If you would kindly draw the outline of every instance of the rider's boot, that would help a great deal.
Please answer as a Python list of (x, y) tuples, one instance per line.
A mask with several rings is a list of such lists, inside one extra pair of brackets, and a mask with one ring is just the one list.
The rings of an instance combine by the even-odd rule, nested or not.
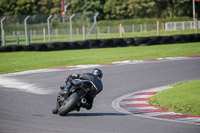
[(83, 105), (82, 103), (82, 107), (88, 109), (86, 110), (90, 110), (92, 108), (92, 104), (88, 103), (84, 103)]
[(59, 113), (58, 112), (58, 108), (54, 108), (53, 110), (52, 108), (52, 113), (55, 114)]
[(53, 110), (52, 108), (52, 113), (55, 114), (59, 113), (58, 112), (59, 107), (58, 98), (57, 99), (56, 106)]

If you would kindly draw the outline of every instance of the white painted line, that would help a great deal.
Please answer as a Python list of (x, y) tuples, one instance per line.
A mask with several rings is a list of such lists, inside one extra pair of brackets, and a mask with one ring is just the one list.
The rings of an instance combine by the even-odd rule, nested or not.
[(196, 122), (200, 122), (200, 118), (194, 118), (188, 117), (190, 118), (181, 118), (175, 119), (179, 121), (183, 121)]
[[(130, 97), (128, 97), (128, 99), (139, 98), (148, 98), (154, 95), (134, 95)], [(126, 99), (127, 99), (127, 98), (126, 97)]]
[(141, 110), (150, 109), (158, 109), (156, 108), (152, 106), (153, 107), (134, 107), (126, 108), (126, 110), (131, 111)]
[(120, 102), (120, 105), (133, 104), (146, 104), (150, 102), (146, 101), (124, 101), (126, 102), (122, 101), (124, 102)]
[(84, 68), (88, 68), (99, 67), (101, 65), (97, 64), (93, 64), (95, 65), (78, 65), (75, 67)]
[(144, 114), (145, 116), (154, 117), (158, 115), (165, 115), (178, 114), (174, 112), (155, 112), (153, 113), (148, 113)]
[(52, 91), (48, 91), (42, 88), (38, 87), (37, 86), (33, 84), (29, 84), (18, 80), (13, 78), (2, 76), (0, 76), (0, 86), (7, 88), (10, 88), (26, 92), (37, 94), (50, 94), (51, 92)]
[(4, 74), (0, 75), (1, 76), (15, 76), (19, 75), (32, 74), (38, 73), (51, 72), (58, 71), (62, 71), (64, 70), (50, 69), (39, 69), (37, 70), (31, 70), (19, 72)]
[(142, 91), (144, 92), (149, 92), (153, 91), (154, 92), (158, 92), (168, 89), (173, 88), (169, 86), (166, 88), (166, 86), (164, 86), (162, 87), (155, 88), (146, 90)]

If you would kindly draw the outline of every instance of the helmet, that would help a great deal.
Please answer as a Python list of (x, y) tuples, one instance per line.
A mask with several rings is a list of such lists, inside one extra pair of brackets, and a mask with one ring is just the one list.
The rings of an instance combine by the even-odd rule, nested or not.
[(97, 68), (96, 68), (94, 69), (93, 69), (92, 73), (97, 76), (101, 79), (103, 76), (103, 74), (101, 70)]

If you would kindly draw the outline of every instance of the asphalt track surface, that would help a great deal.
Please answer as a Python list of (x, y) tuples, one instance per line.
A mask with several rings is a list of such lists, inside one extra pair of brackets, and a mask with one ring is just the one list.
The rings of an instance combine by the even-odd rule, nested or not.
[(181, 81), (200, 80), (200, 58), (190, 59), (172, 61), (152, 62), (137, 64), (117, 65), (113, 66), (101, 67), (104, 73), (103, 81), (104, 85), (104, 90), (95, 98), (93, 109), (88, 111), (82, 108), (80, 112), (73, 112), (68, 115), (70, 116), (62, 117), (51, 113), (51, 109), (55, 106), (55, 102), (59, 87), (64, 83), (66, 76), (72, 73), (79, 73), (90, 72), (93, 68), (74, 70), (66, 70), (51, 72), (29, 74), (10, 76), (10, 77), (27, 83), (36, 85), (41, 88), (45, 89), (50, 94), (37, 94), (21, 91), (17, 89), (9, 88), (0, 86), (0, 133), (78, 133), (76, 132), (85, 133), (200, 133), (200, 126), (196, 125), (151, 119), (120, 113), (114, 110), (111, 104), (113, 100), (123, 95), (134, 92), (151, 88), (169, 85)]

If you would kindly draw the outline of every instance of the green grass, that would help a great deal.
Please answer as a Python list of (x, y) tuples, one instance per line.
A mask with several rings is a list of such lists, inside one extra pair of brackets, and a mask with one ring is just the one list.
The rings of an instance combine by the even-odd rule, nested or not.
[(200, 116), (200, 80), (197, 81), (183, 82), (173, 85), (173, 88), (165, 90), (161, 92), (150, 98), (150, 102), (157, 107), (168, 110), (169, 111), (180, 112), (178, 113), (188, 114), (196, 116)]
[(160, 45), (151, 46), (131, 47), (112, 48), (108, 48), (80, 50), (68, 50), (62, 51), (40, 52), (12, 52), (0, 53), (0, 74), (15, 72), (29, 70), (47, 68), (56, 67), (60, 67), (73, 65), (86, 64), (96, 64), (113, 62), (115, 61), (134, 60), (153, 59), (158, 58), (184, 56), (196, 55), (200, 55), (200, 43), (187, 43), (183, 44)]

